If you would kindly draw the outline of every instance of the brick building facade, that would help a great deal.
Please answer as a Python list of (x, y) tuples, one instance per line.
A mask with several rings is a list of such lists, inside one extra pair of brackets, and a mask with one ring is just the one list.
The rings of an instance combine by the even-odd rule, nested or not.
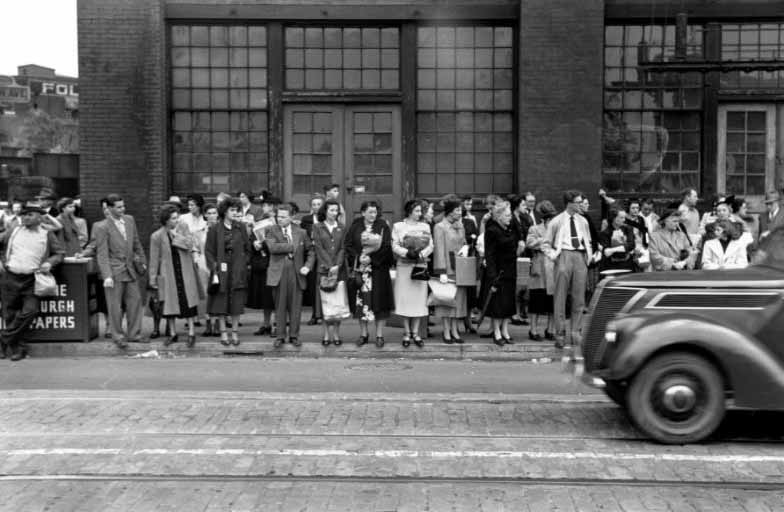
[(153, 226), (152, 208), (171, 194), (270, 190), (305, 207), (307, 195), (329, 182), (342, 183), (349, 209), (368, 198), (381, 198), (388, 213), (398, 216), (404, 200), (413, 196), (434, 197), (453, 192), (480, 195), (528, 190), (557, 201), (562, 189), (576, 186), (594, 195), (601, 185), (619, 196), (673, 197), (683, 186), (694, 186), (705, 196), (726, 191), (758, 199), (784, 175), (784, 69), (784, 14), (776, 0), (487, 0), (482, 2), (455, 0), (324, 1), (278, 0), (256, 3), (230, 0), (79, 0), (81, 182), (89, 216), (98, 217), (98, 197), (120, 190), (147, 233)]

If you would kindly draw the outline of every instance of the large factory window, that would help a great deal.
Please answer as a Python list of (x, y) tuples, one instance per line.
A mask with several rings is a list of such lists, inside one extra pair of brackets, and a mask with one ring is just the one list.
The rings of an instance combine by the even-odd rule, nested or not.
[(264, 26), (232, 26), (174, 25), (170, 27), (171, 55), (171, 108), (173, 192), (183, 194), (191, 192), (210, 193), (232, 190), (259, 190), (268, 186), (267, 61), (267, 32)]
[(417, 54), (417, 191), (422, 194), (439, 194), (472, 191), (477, 194), (496, 192), (508, 193), (513, 187), (514, 155), (514, 33), (511, 26), (423, 26), (418, 29)]
[[(605, 27), (603, 166), (603, 186), (611, 192), (656, 194), (661, 193), (673, 194), (687, 187), (699, 188), (701, 157), (703, 82), (701, 73), (649, 73), (638, 66), (641, 58), (650, 61), (671, 61), (675, 54), (675, 25), (626, 25)], [(687, 58), (701, 58), (703, 51), (702, 27), (689, 25), (687, 37)]]

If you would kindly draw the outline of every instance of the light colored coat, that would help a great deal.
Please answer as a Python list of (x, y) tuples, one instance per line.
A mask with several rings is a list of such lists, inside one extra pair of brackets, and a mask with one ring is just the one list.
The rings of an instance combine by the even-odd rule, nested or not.
[(530, 273), (529, 289), (545, 289), (548, 295), (554, 295), (555, 289), (554, 262), (546, 256), (546, 252), (551, 250), (550, 245), (546, 238), (547, 226), (543, 223), (529, 227), (528, 233), (526, 241), (526, 247), (532, 251), (532, 257)]
[(730, 241), (725, 251), (722, 247), (719, 239), (714, 239), (706, 241), (703, 248), (702, 263), (702, 268), (707, 270), (718, 269), (744, 268), (748, 266), (747, 241), (743, 238)]
[(129, 215), (123, 215), (127, 239), (123, 237), (113, 220), (108, 218), (95, 223), (93, 229), (97, 264), (103, 279), (115, 278), (126, 271), (133, 280), (137, 280), (139, 276), (134, 265), (134, 260), (146, 264), (146, 260), (133, 217)]
[[(172, 255), (172, 250), (177, 251), (181, 264), (182, 277), (189, 308), (197, 306), (201, 297), (200, 292), (199, 280), (196, 275), (193, 258), (190, 250), (172, 246), (166, 228), (162, 226), (150, 236), (150, 255), (149, 282), (152, 288), (157, 286), (159, 299), (164, 303), (163, 315), (179, 315), (179, 301), (177, 293), (176, 278)], [(193, 245), (193, 241), (188, 237), (183, 237)]]
[(446, 273), (448, 277), (454, 278), (456, 274), (454, 267), (454, 256), (450, 257), (450, 254), (456, 254), (465, 244), (465, 232), (461, 219), (452, 224), (445, 219), (435, 225), (433, 230), (434, 256), (433, 268), (436, 275)]

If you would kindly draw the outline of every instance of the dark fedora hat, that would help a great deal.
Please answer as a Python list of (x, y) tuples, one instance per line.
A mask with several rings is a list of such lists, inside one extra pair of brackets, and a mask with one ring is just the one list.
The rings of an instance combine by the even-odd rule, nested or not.
[(45, 214), (46, 210), (37, 202), (28, 201), (22, 206), (21, 213), (23, 215), (29, 213), (34, 213)]
[(42, 199), (46, 200), (50, 200), (54, 201), (58, 199), (57, 195), (51, 188), (45, 187), (35, 196), (35, 199), (42, 200)]

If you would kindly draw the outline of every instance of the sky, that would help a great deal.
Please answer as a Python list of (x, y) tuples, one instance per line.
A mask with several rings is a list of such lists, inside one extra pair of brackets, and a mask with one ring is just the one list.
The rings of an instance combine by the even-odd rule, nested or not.
[(76, 0), (0, 0), (2, 20), (0, 27), (0, 75), (17, 75), (17, 65), (34, 64), (55, 68), (57, 75), (78, 76), (78, 58)]

